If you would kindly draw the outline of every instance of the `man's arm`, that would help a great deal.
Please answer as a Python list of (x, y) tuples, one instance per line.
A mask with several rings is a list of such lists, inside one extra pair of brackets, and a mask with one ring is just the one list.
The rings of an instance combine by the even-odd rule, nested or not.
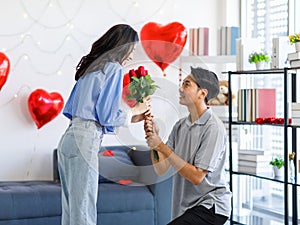
[[(202, 182), (208, 171), (198, 168), (179, 157), (173, 150), (163, 143), (161, 139), (158, 135), (158, 130), (156, 125), (152, 118), (148, 116), (145, 121), (145, 127), (147, 143), (149, 147), (153, 149), (151, 156), (155, 171), (158, 175), (162, 175), (167, 172), (171, 164), (183, 177), (184, 177), (192, 183), (196, 185)], [(159, 158), (158, 160), (154, 158), (153, 150), (157, 151)]]
[[(170, 167), (170, 165), (163, 154), (152, 149), (151, 152), (151, 157), (152, 163), (154, 167), (155, 172), (160, 176), (164, 175), (168, 170)], [(152, 132), (155, 132), (157, 135), (159, 131), (157, 125), (153, 119), (153, 115), (150, 113), (145, 116), (144, 127), (145, 132), (146, 134), (146, 138), (152, 134)], [(155, 155), (156, 153), (156, 157)]]
[[(168, 161), (168, 165), (172, 165), (178, 173), (193, 184), (196, 185), (200, 184), (203, 180), (207, 173), (207, 170), (200, 169), (189, 163), (184, 160), (175, 153), (167, 145), (162, 142), (160, 142), (157, 146), (152, 149), (154, 149), (158, 151), (164, 158), (164, 161)], [(149, 139), (150, 139), (154, 138), (150, 136)], [(147, 141), (148, 143), (148, 138)]]

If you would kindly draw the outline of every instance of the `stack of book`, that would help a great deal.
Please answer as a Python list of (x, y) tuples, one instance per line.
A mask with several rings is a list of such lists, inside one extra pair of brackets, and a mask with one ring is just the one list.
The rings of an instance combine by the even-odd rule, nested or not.
[(288, 60), (290, 64), (290, 66), (291, 68), (300, 67), (300, 52), (292, 52), (294, 53), (289, 53), (288, 56)]
[(227, 27), (222, 27), (220, 28), (218, 37), (219, 39), (219, 47), (218, 51), (219, 55), (236, 55), (236, 38), (237, 40), (240, 36), (240, 31), (239, 27), (233, 27), (235, 26), (229, 27), (225, 26)]
[(272, 167), (269, 163), (272, 159), (272, 155), (270, 150), (257, 149), (253, 150), (241, 150), (240, 148), (238, 155), (238, 172), (257, 175), (260, 176), (268, 176), (266, 177), (272, 176), (273, 170), (272, 172)]
[(238, 121), (243, 122), (255, 122), (256, 118), (267, 118), (276, 117), (276, 89), (272, 88), (256, 88), (252, 89), (239, 89), (237, 98), (238, 104)]
[(281, 68), (288, 67), (288, 54), (293, 52), (295, 48), (294, 47), (294, 46), (290, 44), (289, 39), (287, 36), (283, 36), (281, 37), (277, 37), (272, 39), (272, 44), (271, 67), (272, 69), (276, 69)]
[(300, 103), (294, 102), (292, 104), (291, 111), (292, 121), (292, 125), (299, 126), (300, 126)]
[(197, 28), (190, 28), (189, 31), (189, 55), (198, 55), (202, 56), (205, 55), (209, 55), (209, 28), (207, 27), (201, 27)]

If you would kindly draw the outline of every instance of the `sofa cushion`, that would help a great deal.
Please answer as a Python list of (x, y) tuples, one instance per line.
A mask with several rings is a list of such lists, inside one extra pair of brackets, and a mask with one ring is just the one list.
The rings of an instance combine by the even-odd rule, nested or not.
[(45, 217), (49, 217), (54, 216), (61, 215), (61, 189), (60, 184), (49, 181), (23, 181), (19, 182), (0, 182), (0, 197), (1, 201), (0, 208), (0, 220), (7, 219), (20, 219), (24, 218)]
[(129, 186), (125, 185), (120, 185), (116, 183), (101, 183), (99, 185), (98, 198), (97, 211), (102, 213), (121, 212), (130, 212), (137, 211), (154, 210), (154, 200), (153, 196), (147, 187), (148, 186), (139, 185), (135, 186), (133, 185)]
[(116, 182), (118, 183), (127, 181), (131, 181), (133, 182), (138, 180), (139, 175), (139, 171), (137, 167), (133, 163), (127, 153), (130, 149), (123, 146), (117, 147), (119, 146), (115, 146), (110, 148), (108, 147), (100, 149), (99, 156), (99, 183)]

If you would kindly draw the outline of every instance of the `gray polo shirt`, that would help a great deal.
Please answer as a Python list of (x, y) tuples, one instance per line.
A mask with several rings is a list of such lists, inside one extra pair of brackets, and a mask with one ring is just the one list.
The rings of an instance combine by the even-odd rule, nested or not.
[(184, 213), (187, 209), (201, 205), (207, 208), (211, 208), (215, 204), (215, 213), (230, 217), (231, 210), (231, 193), (226, 182), (225, 165), (227, 155), (226, 154), (226, 131), (224, 125), (220, 119), (213, 114), (212, 110), (208, 108), (204, 114), (199, 119), (192, 124), (191, 121), (190, 116), (179, 120), (174, 126), (167, 142), (167, 145), (178, 155), (189, 163), (199, 168), (208, 170), (208, 172), (201, 184), (195, 185), (193, 184), (177, 173), (174, 175), (173, 182), (173, 200), (172, 217), (173, 219)]

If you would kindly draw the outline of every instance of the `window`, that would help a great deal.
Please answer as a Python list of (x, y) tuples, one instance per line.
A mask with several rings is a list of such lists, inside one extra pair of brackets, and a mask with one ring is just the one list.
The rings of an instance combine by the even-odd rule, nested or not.
[[(270, 56), (272, 53), (272, 39), (276, 37), (287, 36), (294, 31), (293, 27), (298, 27), (298, 33), (300, 30), (300, 17), (294, 19), (294, 15), (288, 13), (294, 14), (290, 2), (293, 1), (294, 4), (300, 6), (300, 0), (245, 0), (241, 0), (241, 37), (259, 38), (262, 47)], [(268, 217), (269, 224), (281, 224), (283, 220), (279, 218), (284, 214), (284, 187), (282, 184), (246, 176), (235, 177), (241, 182), (234, 182), (237, 186), (232, 188), (235, 190), (240, 190), (240, 196), (236, 196), (237, 199), (241, 200), (242, 204), (236, 204), (237, 210), (235, 211), (242, 212), (246, 210), (252, 211), (248, 215), (243, 217), (235, 212), (235, 216), (240, 217), (240, 221), (250, 224), (266, 224), (265, 218)], [(266, 126), (262, 127), (244, 126), (239, 131), (239, 139), (242, 142), (237, 144), (238, 149), (247, 144), (252, 148), (265, 148), (266, 142), (271, 149), (273, 156), (283, 156), (283, 142), (282, 138), (284, 130), (280, 128)], [(274, 74), (273, 76), (257, 76), (249, 83), (249, 79), (240, 80), (240, 86), (244, 85), (248, 88), (276, 88), (276, 97), (277, 101), (276, 110), (276, 117), (283, 117), (283, 76)], [(242, 185), (252, 188), (243, 188)], [(250, 138), (250, 143), (245, 142)], [(268, 136), (268, 142), (264, 141)], [(270, 202), (274, 204), (269, 205)]]
[(277, 37), (284, 36), (288, 36), (289, 12), (289, 7), (288, 0), (248, 0), (244, 1), (241, 1), (242, 9), (242, 36), (250, 37), (255, 38), (259, 38), (264, 49), (269, 53), (271, 53), (272, 45), (272, 38)]

